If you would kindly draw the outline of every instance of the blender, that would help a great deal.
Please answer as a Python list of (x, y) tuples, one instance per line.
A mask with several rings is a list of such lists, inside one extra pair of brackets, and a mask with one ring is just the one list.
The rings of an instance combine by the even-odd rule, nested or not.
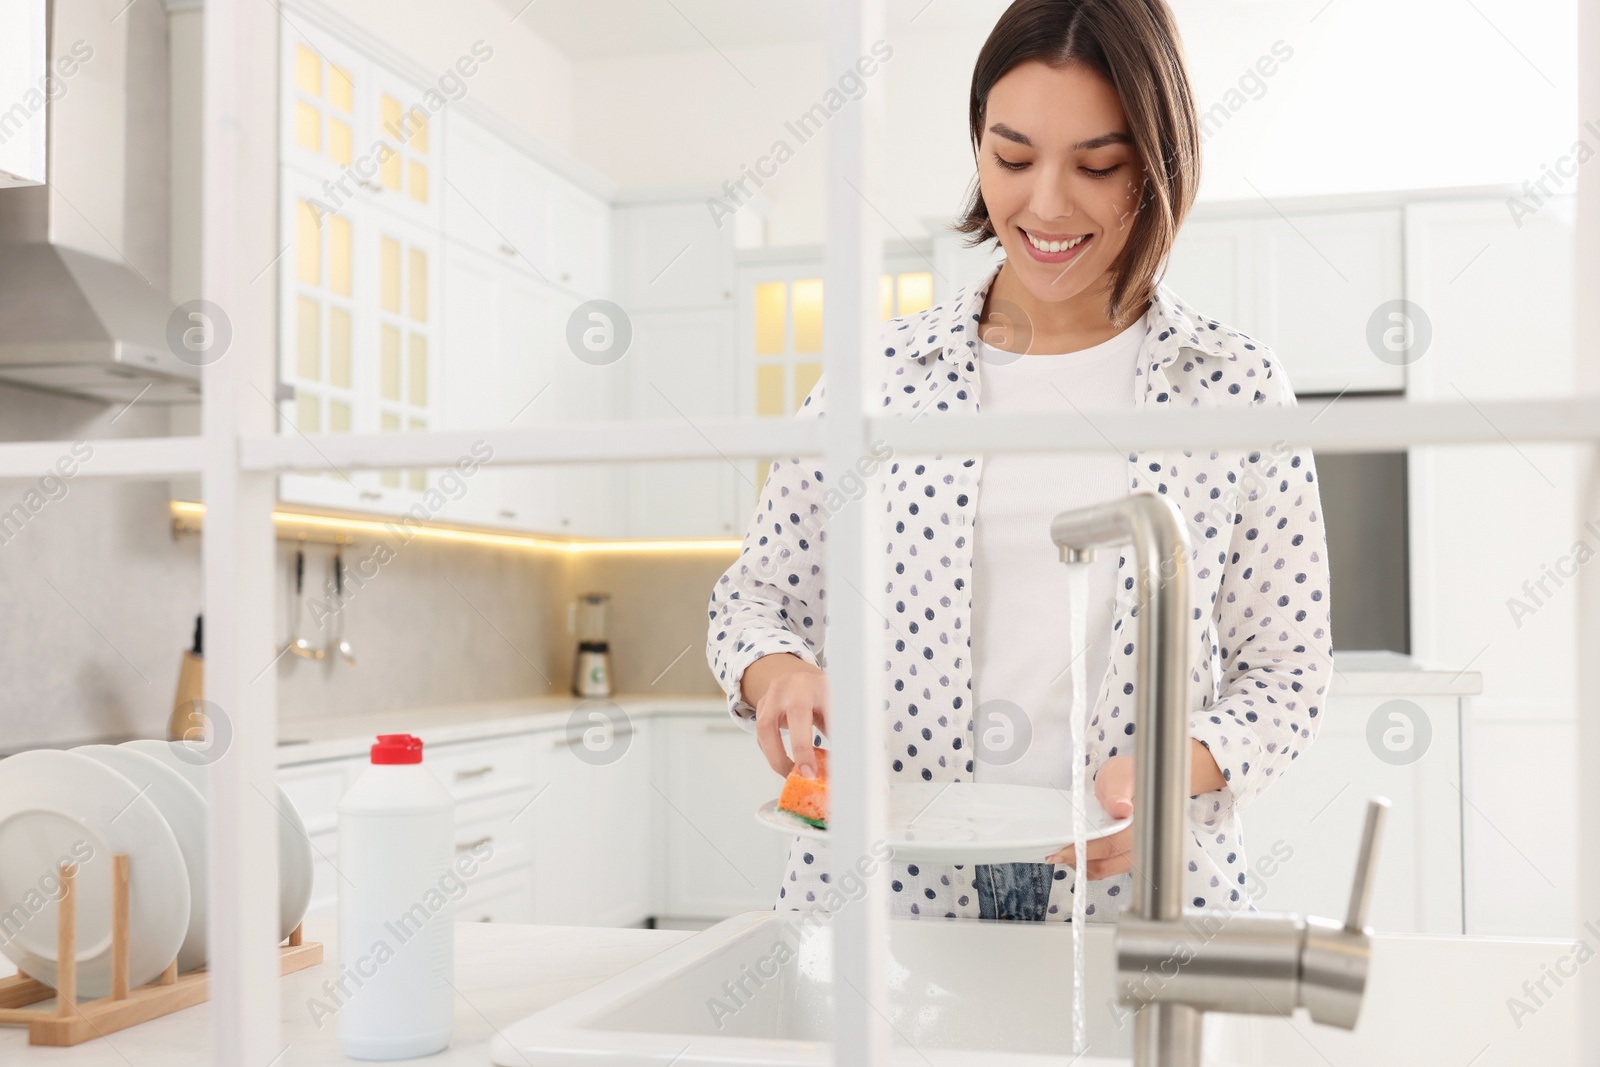
[(568, 607), (568, 631), (578, 639), (573, 678), (573, 693), (581, 697), (609, 697), (612, 693), (608, 631), (609, 595), (591, 593), (582, 595)]

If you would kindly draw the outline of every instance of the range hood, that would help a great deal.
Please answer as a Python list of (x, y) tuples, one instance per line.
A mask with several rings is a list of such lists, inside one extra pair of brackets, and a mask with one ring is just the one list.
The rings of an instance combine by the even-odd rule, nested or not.
[(46, 184), (0, 189), (0, 382), (123, 402), (142, 395), (147, 400), (195, 400), (199, 392), (199, 368), (175, 356), (167, 335), (175, 304), (169, 294), (169, 81), (166, 7), (158, 3), (126, 5), (126, 0), (68, 0), (49, 4), (47, 49), (52, 91), (43, 106), (48, 109)]

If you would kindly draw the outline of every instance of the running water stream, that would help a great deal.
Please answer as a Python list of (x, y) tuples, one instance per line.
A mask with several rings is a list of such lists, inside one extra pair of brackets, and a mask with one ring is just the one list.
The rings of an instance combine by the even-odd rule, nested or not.
[(1089, 562), (1067, 563), (1069, 612), (1068, 648), (1071, 653), (1072, 702), (1070, 712), (1072, 779), (1073, 834), (1075, 865), (1072, 898), (1073, 1002), (1073, 1051), (1076, 1056), (1086, 1053), (1085, 938), (1087, 887), (1085, 879), (1087, 819), (1086, 795), (1085, 742), (1087, 724), (1089, 639), (1087, 632)]

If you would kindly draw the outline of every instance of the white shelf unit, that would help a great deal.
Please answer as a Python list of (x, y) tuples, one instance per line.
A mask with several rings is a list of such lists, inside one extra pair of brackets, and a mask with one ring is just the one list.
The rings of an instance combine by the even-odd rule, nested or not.
[[(827, 282), (834, 303), (823, 358), (833, 385), (830, 417), (805, 431), (762, 420), (731, 420), (703, 434), (646, 422), (534, 429), (491, 428), (478, 435), (450, 432), (326, 435), (311, 441), (281, 437), (255, 383), (276, 380), (276, 306), (269, 287), (253, 285), (254, 275), (278, 254), (276, 205), (279, 10), (243, 0), (210, 0), (205, 19), (203, 294), (230, 311), (236, 342), (227, 357), (205, 367), (200, 438), (95, 442), (96, 462), (81, 477), (145, 479), (201, 474), (208, 510), (204, 547), (208, 688), (215, 704), (228, 709), (235, 735), (212, 801), (209, 848), (212, 912), (212, 1059), (220, 1064), (254, 1064), (264, 1049), (280, 1049), (280, 984), (274, 942), (276, 855), (255, 843), (272, 838), (274, 813), (254, 792), (273, 780), (277, 724), (274, 676), (251, 677), (272, 646), (273, 509), (277, 476), (335, 464), (349, 470), (448, 465), (464, 439), (480, 437), (494, 446), (498, 464), (521, 465), (566, 460), (754, 459), (793, 444), (820, 446), (829, 472), (842, 471), (876, 435), (900, 449), (1091, 450), (1102, 447), (1098, 435), (1071, 418), (925, 420), (904, 424), (866, 418), (859, 382), (850, 382), (853, 356), (870, 332), (879, 261), (876, 225), (857, 190), (870, 192), (877, 95), (835, 117), (829, 128)], [(1431, 443), (1600, 442), (1600, 398), (1397, 403), (1351, 399), (1329, 409), (1108, 415), (1101, 428), (1128, 448), (1237, 444), (1282, 437), (1325, 451), (1362, 451)], [(885, 919), (876, 905), (841, 912), (837, 972), (864, 995), (836, 1000), (836, 1050), (840, 1063), (876, 1065), (888, 1062), (886, 1022), (870, 1007), (884, 992)], [(880, 763), (865, 757), (878, 738), (873, 716), (856, 716), (834, 738), (838, 774), (833, 829), (841, 852), (862, 855), (883, 828)], [(878, 674), (868, 603), (835, 614), (830, 667), (836, 694), (865, 707)], [(828, 70), (849, 65), (882, 24), (883, 0), (840, 0), (831, 7)], [(865, 509), (845, 509), (828, 539), (829, 568), (864, 589), (869, 556)], [(1582, 172), (1578, 280), (1581, 294), (1600, 288), (1600, 173)], [(32, 477), (54, 458), (58, 442), (0, 444), (0, 477)], [(1600, 826), (1585, 822), (1584, 906), (1600, 901)], [(1581, 648), (1600, 646), (1600, 576), (1584, 577)], [(1579, 70), (1600, 70), (1600, 23), (1584, 22)], [(1600, 727), (1590, 715), (1579, 736), (1588, 761), (1600, 763)], [(1587, 775), (1580, 800), (1583, 811), (1600, 810), (1600, 776)], [(1600, 701), (1600, 673), (1586, 664), (1582, 697), (1589, 707)], [(1592, 335), (1579, 334), (1580, 368), (1600, 366)], [(1600, 983), (1583, 984), (1587, 1017), (1600, 1018)], [(880, 900), (886, 870), (868, 878), (868, 900)], [(1600, 1032), (1588, 1030), (1585, 1048), (1600, 1054)]]

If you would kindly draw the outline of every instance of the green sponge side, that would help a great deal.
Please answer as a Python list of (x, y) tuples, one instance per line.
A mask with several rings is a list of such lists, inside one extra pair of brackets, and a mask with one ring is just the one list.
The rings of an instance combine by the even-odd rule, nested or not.
[(827, 825), (825, 820), (817, 820), (782, 807), (777, 809), (805, 822), (814, 827), (821, 829), (826, 829)]

